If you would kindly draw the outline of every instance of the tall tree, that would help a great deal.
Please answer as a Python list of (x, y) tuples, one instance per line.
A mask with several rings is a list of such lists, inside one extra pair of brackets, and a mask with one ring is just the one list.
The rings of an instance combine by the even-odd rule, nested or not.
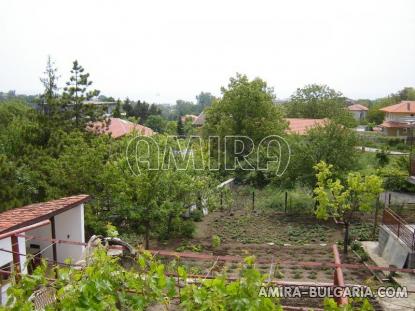
[(307, 85), (303, 88), (299, 88), (291, 97), (289, 102), (287, 105), (287, 116), (295, 118), (316, 118), (314, 119), (329, 118), (335, 120), (340, 123), (347, 126), (354, 126), (355, 122), (352, 115), (346, 108), (345, 99), (341, 93), (325, 85), (311, 84), (313, 85)]
[(75, 127), (83, 129), (87, 121), (92, 121), (98, 117), (102, 116), (102, 112), (95, 106), (86, 104), (85, 102), (99, 95), (99, 91), (94, 89), (90, 90), (92, 83), (89, 79), (89, 73), (85, 73), (84, 68), (75, 60), (72, 67), (70, 80), (65, 84), (67, 85), (64, 89), (63, 99), (70, 113), (73, 117), (75, 122)]
[(116, 102), (116, 106), (114, 110), (112, 115), (116, 118), (120, 118), (121, 116), (121, 101), (119, 98)]
[(344, 225), (344, 253), (347, 254), (349, 241), (349, 229), (350, 225), (357, 213), (368, 213), (372, 210), (376, 199), (382, 191), (382, 179), (375, 175), (362, 176), (359, 172), (353, 172), (349, 173), (345, 182), (343, 183), (338, 179), (333, 179), (331, 170), (333, 166), (323, 161), (315, 166), (317, 180), (317, 184), (314, 190), (315, 197), (318, 203), (316, 214), (317, 218), (322, 219), (327, 219), (331, 217), (340, 222)]
[(40, 78), (40, 80), (44, 87), (44, 91), (41, 96), (41, 100), (40, 104), (42, 113), (50, 115), (56, 112), (56, 107), (58, 103), (58, 86), (57, 82), (59, 77), (57, 73), (57, 69), (55, 65), (50, 56), (48, 56), (46, 67), (44, 74), (44, 77)]
[(205, 108), (210, 107), (214, 99), (214, 96), (209, 92), (201, 92), (200, 94), (196, 96), (196, 102), (198, 113), (202, 112)]
[(181, 137), (185, 136), (184, 123), (183, 125), (182, 119), (179, 115), (177, 122), (177, 134), (180, 138)]

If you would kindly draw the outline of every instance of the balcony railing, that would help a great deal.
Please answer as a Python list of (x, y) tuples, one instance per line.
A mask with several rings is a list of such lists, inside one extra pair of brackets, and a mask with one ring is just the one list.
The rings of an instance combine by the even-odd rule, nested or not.
[(414, 227), (410, 225), (400, 217), (396, 213), (386, 207), (383, 212), (383, 221), (382, 219), (383, 224), (389, 228), (401, 241), (413, 251), (415, 251), (415, 232)]

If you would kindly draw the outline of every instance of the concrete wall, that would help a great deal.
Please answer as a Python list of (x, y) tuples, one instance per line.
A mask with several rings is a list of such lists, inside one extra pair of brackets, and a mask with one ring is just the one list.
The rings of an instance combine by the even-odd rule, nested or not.
[(415, 268), (415, 253), (410, 250), (399, 238), (384, 225), (380, 226), (378, 242), (378, 252), (379, 256), (383, 257), (390, 265), (393, 265), (399, 268), (407, 267), (408, 268)]
[(351, 111), (352, 114), (355, 120), (360, 121), (366, 119), (367, 115), (367, 111), (363, 111), (363, 110), (361, 111)]
[[(56, 238), (58, 239), (75, 241), (80, 242), (85, 242), (84, 225), (84, 205), (82, 204), (56, 216), (55, 217), (55, 224)], [(72, 262), (76, 262), (81, 258), (84, 246), (73, 245), (65, 244), (57, 244), (57, 260), (62, 263), (66, 258), (71, 258)]]

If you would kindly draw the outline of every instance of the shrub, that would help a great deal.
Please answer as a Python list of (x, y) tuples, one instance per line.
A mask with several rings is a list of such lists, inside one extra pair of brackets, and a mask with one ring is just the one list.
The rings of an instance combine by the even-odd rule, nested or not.
[(211, 245), (212, 243), (212, 248), (214, 248), (214, 249), (219, 247), (221, 244), (221, 240), (219, 236), (217, 235), (213, 235), (212, 238)]
[(191, 238), (193, 235), (195, 230), (195, 226), (193, 222), (188, 220), (187, 221), (183, 221), (180, 227), (179, 228), (179, 234), (183, 237), (187, 238)]
[(203, 212), (199, 209), (197, 209), (192, 212), (191, 213), (191, 219), (196, 222), (198, 222), (202, 221), (203, 216)]

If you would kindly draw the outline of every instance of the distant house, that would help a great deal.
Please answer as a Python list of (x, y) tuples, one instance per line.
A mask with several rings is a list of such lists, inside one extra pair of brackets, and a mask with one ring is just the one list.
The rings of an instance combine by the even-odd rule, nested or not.
[(205, 113), (202, 111), (193, 122), (193, 125), (197, 127), (200, 127), (204, 125), (205, 121)]
[(189, 120), (193, 122), (192, 123), (198, 118), (198, 116), (189, 114), (190, 115), (187, 115), (181, 116), (181, 121), (184, 123)]
[(98, 107), (102, 108), (103, 111), (105, 115), (106, 116), (108, 117), (112, 115), (114, 110), (115, 110), (117, 103), (115, 102), (108, 102), (93, 100), (89, 101), (85, 101), (84, 104), (97, 106)]
[(130, 121), (118, 118), (110, 118), (105, 121), (98, 121), (88, 125), (88, 130), (100, 134), (110, 134), (112, 138), (119, 138), (124, 136), (135, 132), (139, 135), (146, 136), (151, 136), (157, 133), (150, 128), (139, 124), (136, 124)]
[(367, 116), (368, 108), (362, 105), (358, 104), (354, 104), (347, 107), (350, 112), (352, 113), (355, 120), (360, 121), (365, 120)]
[(323, 126), (327, 123), (328, 119), (318, 119), (296, 118), (287, 118), (284, 120), (288, 121), (288, 128), (286, 132), (290, 134), (296, 134), (303, 135), (307, 134), (308, 130), (317, 126)]
[(400, 103), (382, 108), (381, 111), (385, 112), (385, 121), (379, 126), (383, 129), (383, 133), (389, 136), (395, 136), (402, 137), (406, 138), (410, 133), (409, 129), (412, 122), (415, 121), (415, 101), (401, 101)]
[[(72, 262), (76, 262), (81, 259), (84, 249), (84, 204), (91, 198), (87, 195), (77, 195), (47, 202), (33, 204), (0, 213), (0, 272), (2, 276), (0, 303), (5, 304), (7, 297), (7, 289), (10, 285), (8, 281), (10, 275), (8, 272), (18, 269), (22, 273), (30, 273), (39, 263), (42, 258), (48, 260), (53, 263), (63, 263), (65, 259), (70, 258)], [(79, 245), (52, 242), (52, 239), (80, 242)], [(32, 255), (29, 261), (27, 254)]]

